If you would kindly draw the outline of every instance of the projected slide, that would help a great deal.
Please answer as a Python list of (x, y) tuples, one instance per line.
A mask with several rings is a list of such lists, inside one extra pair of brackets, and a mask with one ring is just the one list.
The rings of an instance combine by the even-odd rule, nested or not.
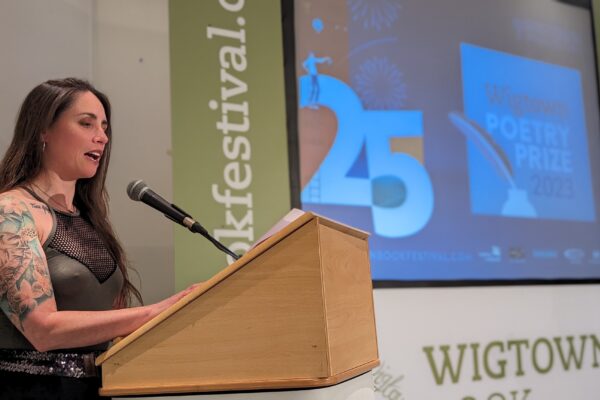
[[(302, 207), (370, 232), (370, 256), (374, 280), (424, 281), (600, 278), (600, 225), (597, 219), (600, 147), (595, 67), (589, 9), (550, 0), (480, 2), (476, 0), (331, 0), (300, 0), (295, 3), (295, 20), (301, 196)], [(470, 10), (469, 15), (455, 10)]]
[(580, 73), (576, 70), (516, 56), (463, 43), (461, 47), (462, 75), (465, 116), (450, 114), (451, 119), (468, 140), (468, 147), (471, 205), (473, 213), (518, 217), (593, 221), (595, 217), (581, 85)]

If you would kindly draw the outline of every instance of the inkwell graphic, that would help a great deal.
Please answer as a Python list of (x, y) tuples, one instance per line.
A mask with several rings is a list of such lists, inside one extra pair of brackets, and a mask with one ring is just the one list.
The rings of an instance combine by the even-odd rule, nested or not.
[(508, 196), (501, 209), (501, 215), (506, 216), (525, 217), (534, 218), (538, 215), (535, 209), (528, 199), (527, 192), (517, 187), (514, 177), (514, 172), (510, 161), (504, 150), (497, 144), (491, 134), (474, 121), (470, 119), (460, 112), (450, 112), (448, 116), (453, 125), (469, 140), (472, 142), (500, 176), (506, 180), (508, 184)]

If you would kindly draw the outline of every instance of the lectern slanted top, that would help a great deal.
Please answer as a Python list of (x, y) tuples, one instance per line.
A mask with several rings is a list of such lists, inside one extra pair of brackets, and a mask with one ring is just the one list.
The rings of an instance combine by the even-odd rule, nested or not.
[(318, 387), (335, 384), (365, 372), (379, 365), (368, 252), (367, 233), (346, 226), (311, 213), (305, 213), (282, 230), (253, 249), (155, 318), (115, 344), (96, 360), (102, 368), (102, 394), (111, 396), (149, 394)]

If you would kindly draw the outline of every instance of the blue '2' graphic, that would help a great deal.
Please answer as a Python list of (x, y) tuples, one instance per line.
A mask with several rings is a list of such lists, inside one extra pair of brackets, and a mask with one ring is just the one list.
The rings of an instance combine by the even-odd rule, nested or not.
[[(371, 207), (374, 230), (377, 235), (393, 238), (408, 236), (416, 233), (424, 227), (431, 217), (434, 204), (433, 187), (427, 171), (417, 159), (408, 154), (392, 152), (390, 139), (397, 137), (419, 137), (423, 135), (422, 113), (418, 111), (374, 110), (364, 110), (360, 100), (353, 90), (343, 82), (331, 76), (320, 74), (311, 74), (299, 77), (300, 107), (317, 108), (321, 105), (332, 110), (338, 119), (338, 130), (332, 146), (316, 172), (301, 193), (302, 203), (313, 203)], [(366, 157), (369, 174), (368, 178), (349, 176), (349, 172), (365, 143)]]

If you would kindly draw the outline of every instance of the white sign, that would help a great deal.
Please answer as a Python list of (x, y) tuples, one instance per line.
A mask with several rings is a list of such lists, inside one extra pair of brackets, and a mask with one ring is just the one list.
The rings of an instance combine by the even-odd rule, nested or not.
[(398, 289), (376, 289), (374, 295), (379, 349), (382, 365), (374, 371), (375, 394), (379, 400), (548, 400), (552, 399), (587, 400), (600, 398), (600, 285), (545, 285), (537, 286), (484, 287)]

